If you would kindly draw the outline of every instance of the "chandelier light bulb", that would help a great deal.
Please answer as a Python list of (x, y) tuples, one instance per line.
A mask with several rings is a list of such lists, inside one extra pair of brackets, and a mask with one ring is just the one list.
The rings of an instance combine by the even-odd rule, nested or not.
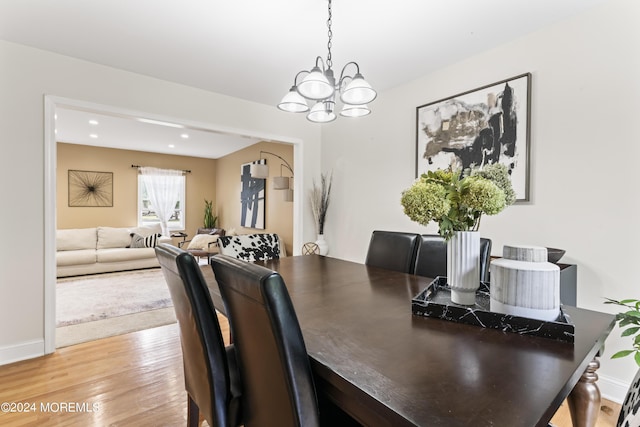
[(307, 99), (320, 100), (330, 97), (334, 92), (334, 88), (322, 71), (318, 66), (315, 66), (307, 76), (302, 81), (297, 88), (298, 93)]
[(325, 123), (330, 122), (336, 119), (336, 115), (333, 111), (334, 102), (328, 102), (320, 101), (315, 104), (307, 116), (308, 120), (315, 123)]
[(293, 86), (287, 94), (286, 94), (278, 105), (278, 109), (288, 112), (292, 112), (297, 113), (310, 111), (307, 104), (306, 99), (299, 94), (296, 89), (296, 86)]
[(343, 108), (340, 113), (341, 116), (346, 117), (360, 117), (365, 116), (372, 113), (366, 104), (358, 105), (344, 104)]
[(374, 100), (377, 95), (376, 91), (372, 89), (371, 85), (365, 80), (361, 74), (357, 73), (344, 89), (341, 94), (340, 99), (346, 104), (359, 105), (366, 104)]

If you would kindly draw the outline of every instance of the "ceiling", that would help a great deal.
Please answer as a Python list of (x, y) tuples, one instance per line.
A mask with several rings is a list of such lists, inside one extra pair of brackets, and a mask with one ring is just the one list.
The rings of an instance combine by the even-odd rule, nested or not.
[[(296, 72), (312, 67), (316, 56), (327, 57), (327, 0), (184, 0), (180, 1), (160, 0), (0, 0), (0, 39), (26, 45), (157, 78), (256, 102), (275, 106), (292, 85)], [(332, 26), (332, 58), (336, 74), (349, 60), (358, 62), (362, 73), (379, 93), (588, 9), (607, 0), (401, 0), (391, 3), (385, 0), (334, 0)], [(99, 125), (86, 125), (93, 115), (74, 110), (59, 113), (57, 125), (59, 139), (69, 142), (107, 146), (118, 144), (147, 151), (170, 152), (168, 145), (174, 144), (173, 153), (216, 158), (229, 149), (215, 151), (211, 148), (227, 141), (250, 145), (257, 141), (209, 132), (205, 129), (188, 129), (189, 140), (179, 138), (184, 130), (163, 126), (151, 126), (128, 118), (103, 116)], [(89, 138), (87, 131), (97, 134), (99, 138)], [(375, 113), (375, 102), (370, 106)]]

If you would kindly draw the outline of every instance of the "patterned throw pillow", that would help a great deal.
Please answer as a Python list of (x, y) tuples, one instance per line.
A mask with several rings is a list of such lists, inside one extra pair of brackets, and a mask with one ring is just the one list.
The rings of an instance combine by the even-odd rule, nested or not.
[(159, 236), (160, 238), (162, 234), (154, 234), (144, 237), (136, 233), (131, 233), (131, 237), (132, 239), (130, 247), (133, 248), (155, 248), (157, 244)]

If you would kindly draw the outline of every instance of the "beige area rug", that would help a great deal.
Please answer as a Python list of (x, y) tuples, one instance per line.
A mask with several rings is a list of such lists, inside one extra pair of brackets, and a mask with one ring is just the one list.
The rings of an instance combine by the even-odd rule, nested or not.
[(168, 324), (176, 321), (171, 299), (160, 268), (57, 279), (56, 300), (57, 322), (56, 339), (57, 347), (61, 347)]

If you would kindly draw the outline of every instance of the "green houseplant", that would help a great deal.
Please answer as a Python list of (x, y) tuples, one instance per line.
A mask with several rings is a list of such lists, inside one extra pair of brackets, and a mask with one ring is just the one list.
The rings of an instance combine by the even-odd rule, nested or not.
[(494, 215), (502, 211), (505, 207), (514, 203), (515, 196), (506, 166), (496, 163), (479, 169), (463, 172), (452, 168), (441, 170), (429, 171), (416, 180), (411, 187), (402, 192), (401, 201), (405, 214), (412, 220), (425, 226), (432, 221), (436, 222), (439, 226), (439, 234), (449, 241), (456, 231), (477, 231), (483, 214)]
[(622, 328), (629, 326), (629, 328), (623, 330), (620, 337), (631, 337), (632, 341), (632, 349), (619, 351), (611, 356), (612, 359), (624, 357), (634, 354), (634, 358), (637, 365), (640, 367), (640, 300), (633, 299), (617, 300), (606, 298), (605, 304), (613, 304), (625, 307), (625, 311), (621, 312), (616, 315), (616, 321), (621, 329)]
[(204, 218), (204, 228), (208, 229), (212, 229), (216, 227), (218, 217), (213, 214), (213, 202), (205, 199)]

